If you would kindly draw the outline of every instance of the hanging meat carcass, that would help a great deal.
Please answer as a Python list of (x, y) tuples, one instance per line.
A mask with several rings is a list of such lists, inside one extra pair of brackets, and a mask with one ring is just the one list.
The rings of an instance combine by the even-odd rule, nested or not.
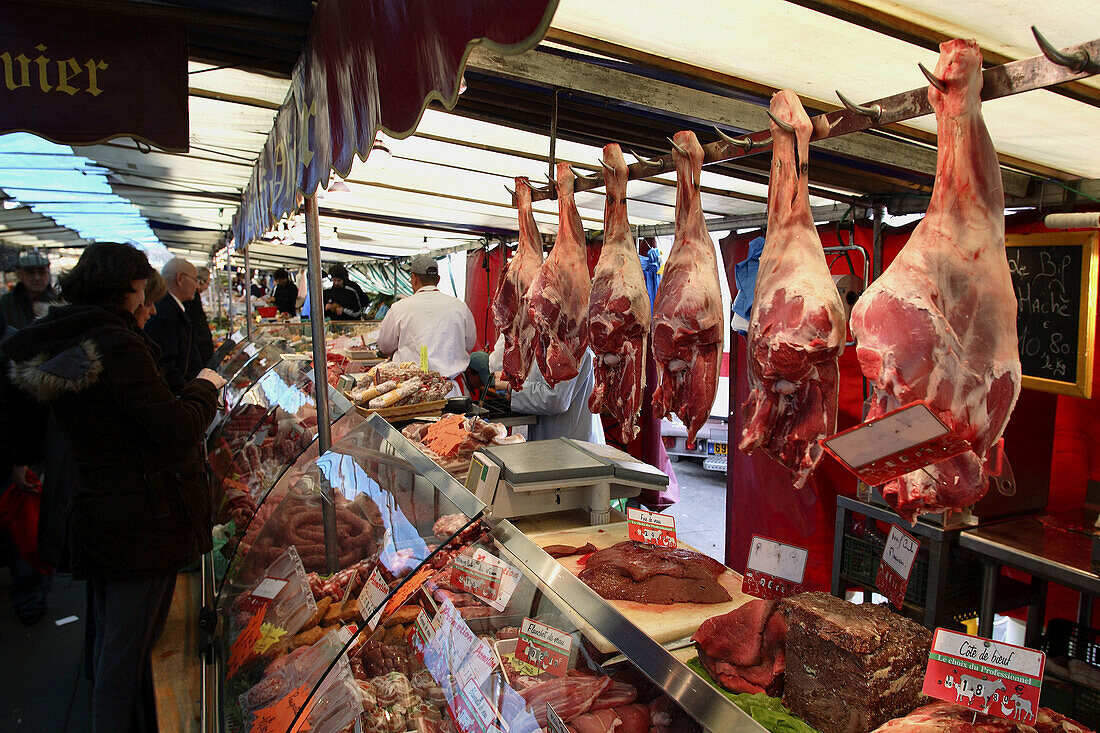
[(525, 298), (535, 330), (535, 358), (545, 381), (551, 386), (578, 376), (580, 362), (589, 341), (587, 317), (591, 283), (588, 269), (583, 226), (575, 204), (573, 189), (575, 176), (566, 162), (557, 165), (557, 191), (559, 206), (559, 227), (555, 243), (528, 290)]
[(657, 366), (657, 385), (653, 395), (655, 417), (662, 418), (675, 413), (687, 428), (688, 440), (692, 441), (709, 416), (716, 396), (723, 342), (723, 309), (716, 252), (702, 213), (699, 185), (704, 153), (693, 132), (683, 131), (674, 135), (674, 157), (677, 174), (676, 224), (674, 244), (665, 266), (654, 304), (652, 320), (652, 350)]
[(534, 325), (524, 301), (524, 295), (534, 280), (543, 262), (542, 242), (533, 214), (530, 183), (526, 177), (517, 177), (515, 194), (519, 218), (518, 248), (508, 264), (493, 307), (493, 314), (498, 330), (504, 337), (503, 372), (504, 378), (514, 390), (521, 390), (533, 362)]
[(596, 267), (589, 304), (588, 319), (590, 344), (595, 355), (595, 386), (589, 400), (589, 409), (597, 415), (604, 408), (619, 421), (623, 441), (630, 442), (640, 430), (637, 420), (645, 383), (645, 365), (651, 317), (651, 305), (635, 243), (628, 223), (626, 203), (627, 165), (617, 144), (608, 144), (603, 151), (604, 178), (606, 191), (603, 247)]
[(814, 128), (796, 93), (782, 90), (771, 99), (773, 150), (769, 184), (767, 235), (760, 261), (748, 334), (748, 370), (750, 393), (743, 406), (745, 426), (738, 449), (749, 454), (758, 447), (792, 473), (795, 488), (801, 488), (824, 454), (819, 440), (835, 432), (839, 384), (838, 357), (844, 347), (846, 323), (844, 306), (829, 270), (810, 210), (808, 184), (808, 144)]
[(975, 41), (954, 40), (942, 43), (935, 75), (943, 80), (944, 91), (931, 86), (927, 92), (937, 117), (938, 153), (935, 183), (928, 211), (888, 270), (865, 291), (853, 310), (851, 322), (861, 369), (875, 389), (867, 420), (914, 401), (925, 400), (946, 425), (971, 444), (972, 450), (885, 484), (882, 494), (904, 519), (912, 522), (919, 514), (968, 507), (987, 491), (986, 461), (1003, 432), (1020, 391), (1021, 375), (1016, 328), (1017, 303), (1011, 281), (1004, 243), (1004, 198), (998, 159), (981, 114), (982, 56)]

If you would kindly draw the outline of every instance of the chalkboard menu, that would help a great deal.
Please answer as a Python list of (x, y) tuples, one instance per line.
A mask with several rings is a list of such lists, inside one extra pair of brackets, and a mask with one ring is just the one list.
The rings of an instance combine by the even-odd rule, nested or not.
[(1024, 387), (1063, 394), (1091, 397), (1097, 282), (1097, 232), (1058, 232), (1007, 236), (1006, 244), (1007, 255), (1014, 288), (1018, 302), (1017, 329)]

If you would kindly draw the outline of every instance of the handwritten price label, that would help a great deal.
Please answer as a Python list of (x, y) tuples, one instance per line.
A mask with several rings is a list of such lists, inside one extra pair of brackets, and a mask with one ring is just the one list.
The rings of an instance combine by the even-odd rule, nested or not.
[(383, 610), (382, 604), (389, 592), (389, 588), (377, 567), (368, 578), (356, 602), (360, 615), (367, 620), (368, 627), (373, 631), (376, 627)]
[(924, 694), (943, 700), (960, 704), (977, 711), (1025, 723), (1035, 723), (1045, 663), (1045, 654), (1034, 650), (950, 631), (940, 628), (935, 633), (923, 685)]
[(659, 547), (675, 549), (677, 545), (674, 517), (635, 508), (628, 507), (627, 511), (628, 523), (628, 536), (630, 540)]
[(462, 555), (457, 555), (452, 562), (451, 585), (487, 602), (496, 601), (501, 586), (502, 570), (498, 565), (486, 562)]
[(564, 676), (568, 670), (574, 638), (569, 634), (550, 626), (525, 617), (520, 628), (520, 635), (515, 651), (516, 659), (534, 666), (545, 672), (558, 676)]
[(482, 548), (477, 548), (472, 556), (474, 560), (498, 567), (501, 572), (500, 585), (495, 599), (489, 601), (489, 605), (496, 610), (504, 611), (511, 597), (518, 586), (521, 575), (520, 571), (510, 564), (494, 556)]
[(880, 562), (876, 582), (876, 586), (898, 610), (902, 608), (908, 583), (920, 545), (919, 540), (897, 526), (892, 526)]
[(805, 568), (809, 551), (803, 548), (778, 542), (764, 537), (752, 536), (745, 574), (743, 579), (742, 592), (764, 599), (779, 599), (802, 592)]
[(551, 733), (568, 733), (568, 729), (560, 717), (553, 708), (549, 702), (547, 702), (547, 726)]

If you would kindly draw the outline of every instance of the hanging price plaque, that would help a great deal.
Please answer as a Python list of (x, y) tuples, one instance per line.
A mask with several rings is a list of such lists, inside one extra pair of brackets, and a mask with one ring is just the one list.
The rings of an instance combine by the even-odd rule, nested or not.
[(920, 545), (919, 540), (897, 526), (892, 526), (880, 562), (875, 585), (898, 610), (902, 608), (908, 583)]

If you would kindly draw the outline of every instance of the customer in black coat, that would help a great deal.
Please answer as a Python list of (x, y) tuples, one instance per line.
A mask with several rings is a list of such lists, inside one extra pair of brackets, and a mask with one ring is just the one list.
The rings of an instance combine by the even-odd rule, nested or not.
[(157, 303), (155, 314), (145, 326), (145, 331), (161, 350), (160, 363), (172, 393), (179, 394), (185, 384), (196, 376), (203, 367), (198, 345), (194, 337), (194, 327), (192, 319), (187, 313), (185, 304), (193, 299), (197, 291), (198, 275), (195, 266), (183, 258), (172, 258), (161, 270), (168, 287), (168, 294)]
[(143, 301), (145, 281), (152, 271), (143, 252), (124, 244), (98, 243), (88, 246), (75, 267), (61, 279), (62, 296), (72, 305), (52, 308), (48, 315), (3, 342), (0, 348), (12, 361), (14, 383), (50, 408), (71, 448), (79, 477), (71, 517), (74, 573), (92, 584), (96, 623), (92, 731), (157, 731), (155, 701), (149, 655), (164, 627), (177, 572), (210, 548), (210, 495), (201, 453), (201, 438), (214, 415), (222, 378), (207, 369), (174, 395), (159, 372), (152, 344), (138, 327), (133, 313)]
[(199, 356), (199, 365), (208, 367), (214, 353), (213, 341), (206, 313), (203, 307), (201, 296), (209, 286), (211, 276), (210, 269), (200, 266), (197, 270), (198, 279), (195, 296), (184, 303), (186, 313), (191, 321), (193, 340)]

